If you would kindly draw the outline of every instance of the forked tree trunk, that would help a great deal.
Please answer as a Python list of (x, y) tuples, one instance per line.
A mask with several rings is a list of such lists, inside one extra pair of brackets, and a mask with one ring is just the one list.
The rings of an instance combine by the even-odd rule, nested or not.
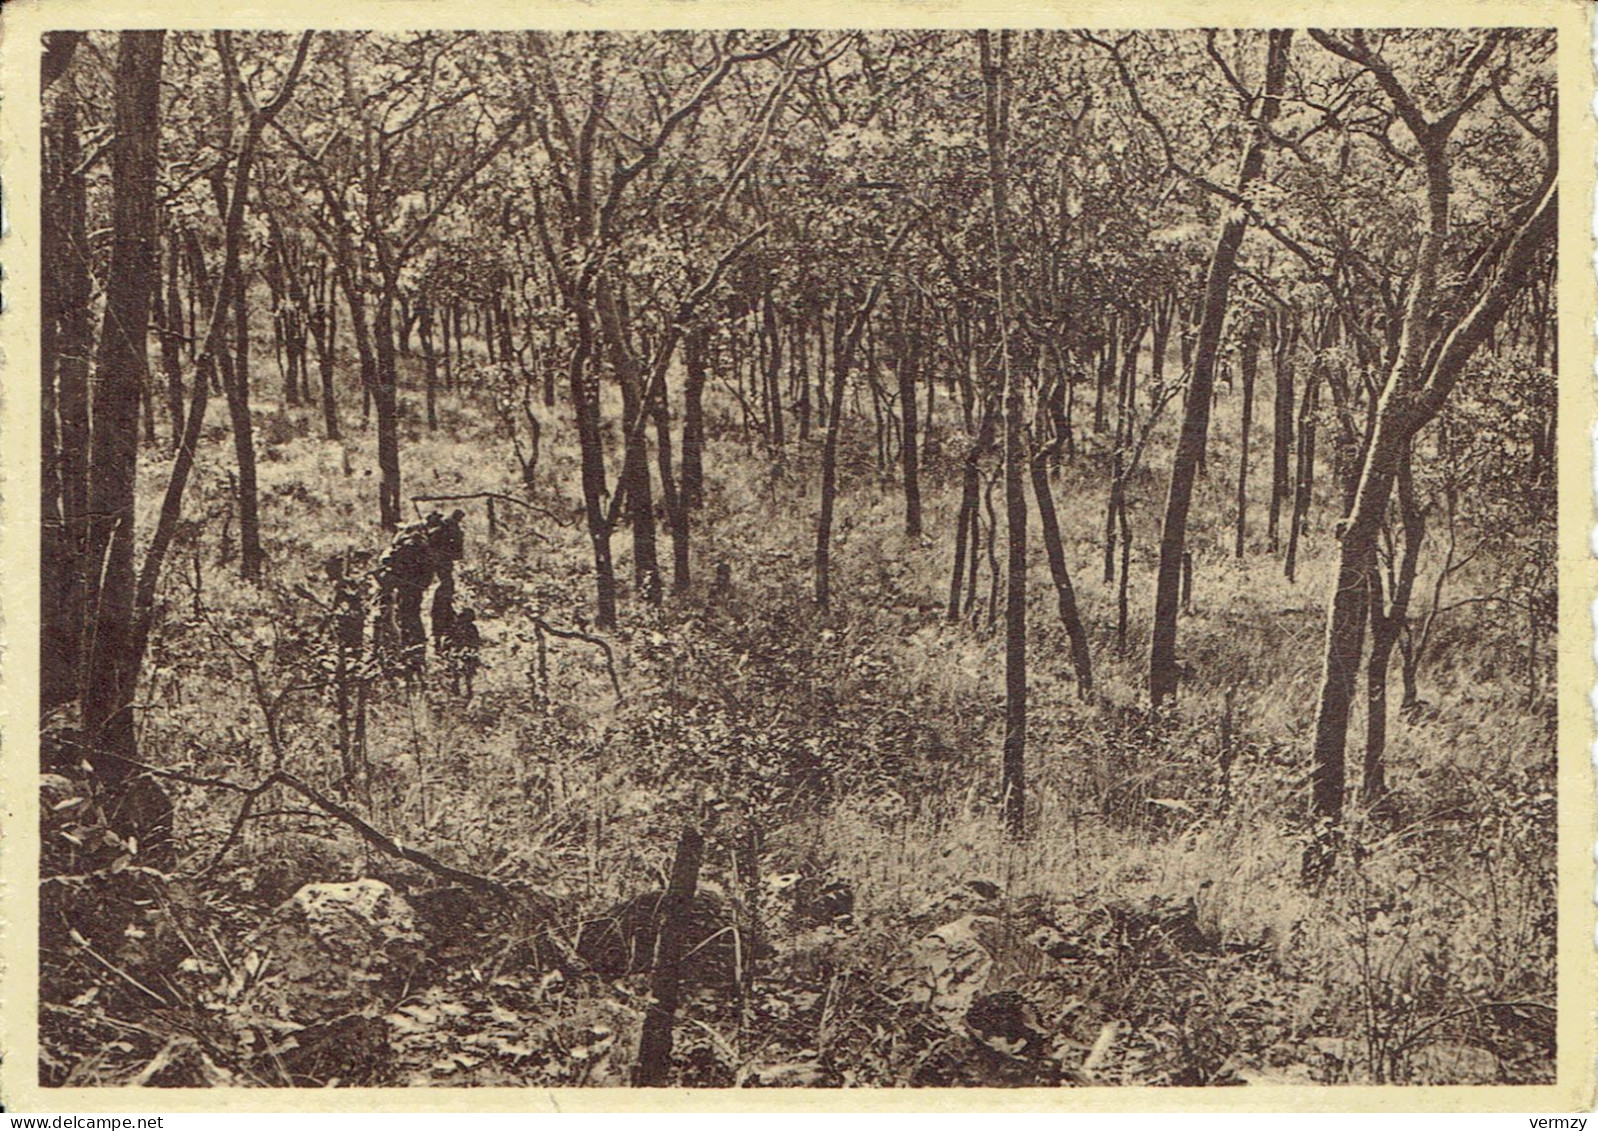
[(1046, 450), (1034, 453), (1031, 462), (1032, 488), (1037, 507), (1043, 540), (1057, 597), (1060, 618), (1069, 638), (1080, 699), (1089, 699), (1093, 686), (1090, 650), (1070, 577), (1048, 475)]
[(1375, 576), (1371, 605), (1372, 646), (1367, 668), (1367, 729), (1361, 793), (1366, 806), (1377, 804), (1386, 794), (1385, 757), (1387, 727), (1388, 677), (1393, 650), (1406, 624), (1425, 531), (1425, 514), (1417, 501), (1411, 469), (1412, 443), (1401, 452), (1397, 480), (1403, 531), (1402, 546), (1389, 593), (1384, 595), (1379, 572)]

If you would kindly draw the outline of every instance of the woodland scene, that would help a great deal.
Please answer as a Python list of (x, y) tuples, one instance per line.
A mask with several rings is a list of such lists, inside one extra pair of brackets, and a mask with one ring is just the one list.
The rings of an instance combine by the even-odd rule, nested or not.
[(39, 1080), (44, 1086), (1009, 1087), (1550, 1083), (1555, 1061), (1557, 102), (1552, 29), (51, 32), (42, 39)]

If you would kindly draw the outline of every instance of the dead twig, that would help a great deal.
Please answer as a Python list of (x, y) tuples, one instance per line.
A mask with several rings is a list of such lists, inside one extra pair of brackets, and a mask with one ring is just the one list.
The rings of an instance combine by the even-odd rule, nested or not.
[(561, 639), (576, 640), (591, 644), (600, 649), (604, 656), (608, 673), (617, 697), (618, 706), (626, 700), (615, 669), (613, 652), (609, 645), (601, 639), (577, 630), (555, 628), (539, 617), (534, 616), (533, 621), (538, 630)]

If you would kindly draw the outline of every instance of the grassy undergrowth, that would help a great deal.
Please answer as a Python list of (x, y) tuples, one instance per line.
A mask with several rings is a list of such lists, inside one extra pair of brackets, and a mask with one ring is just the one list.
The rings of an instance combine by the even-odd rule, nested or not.
[[(695, 587), (655, 609), (631, 598), (629, 536), (614, 539), (625, 597), (614, 647), (619, 700), (596, 648), (546, 637), (542, 677), (533, 619), (578, 626), (591, 602), (592, 566), (577, 518), (576, 452), (563, 411), (552, 411), (528, 512), (502, 505), (491, 534), (481, 503), (471, 504), (459, 599), (479, 610), (485, 666), (470, 702), (451, 694), (442, 672), (372, 686), (366, 776), (351, 801), (379, 829), (452, 865), (537, 891), (563, 941), (663, 880), (679, 830), (690, 819), (710, 828), (703, 879), (744, 941), (732, 976), (708, 974), (683, 1008), (676, 1065), (683, 1084), (1538, 1082), (1552, 1077), (1554, 747), (1550, 709), (1528, 711), (1520, 658), (1460, 611), (1445, 624), (1421, 680), (1431, 710), (1390, 724), (1390, 801), (1378, 815), (1354, 809), (1338, 871), (1315, 892), (1296, 880), (1307, 827), (1308, 755), (1333, 538), (1318, 507), (1292, 584), (1263, 543), (1265, 473), (1254, 474), (1248, 555), (1230, 556), (1236, 451), (1218, 441), (1194, 503), (1194, 607), (1181, 621), (1182, 654), (1194, 670), (1174, 715), (1151, 721), (1140, 699), (1162, 476), (1134, 484), (1131, 616), (1125, 650), (1115, 641), (1115, 591), (1099, 576), (1105, 481), (1092, 435), (1054, 487), (1097, 671), (1094, 695), (1080, 700), (1034, 533), (1028, 839), (1002, 836), (998, 792), (1003, 643), (982, 603), (960, 624), (944, 620), (961, 455), (952, 439), (928, 454), (924, 539), (905, 538), (897, 478), (877, 467), (867, 426), (846, 434), (831, 610), (810, 600), (819, 444), (790, 444), (780, 460), (738, 436), (729, 417), (712, 420), (706, 507), (695, 516)], [(332, 795), (340, 791), (331, 698), (305, 685), (327, 639), (325, 559), (352, 549), (379, 552), (372, 434), (351, 418), (344, 443), (324, 441), (312, 409), (258, 408), (265, 582), (237, 581), (225, 431), (209, 432), (164, 596), (140, 711), (141, 751), (151, 763), (250, 783), (283, 768)], [(648, 981), (525, 956), (529, 926), (480, 923), (464, 958), (403, 997), (389, 1015), (396, 1053), (376, 1082), (579, 1084), (626, 1082)], [(177, 786), (180, 890), (204, 907), (223, 951), (304, 882), (379, 875), (414, 893), (431, 882), (290, 800), (255, 815), (220, 858), (237, 800), (201, 786)], [(410, 409), (403, 443), (407, 494), (523, 493), (509, 445), (483, 404), (449, 394), (434, 433)], [(122, 1050), (85, 1058), (69, 1005), (105, 977), (86, 957), (61, 954), (46, 971), (46, 1079), (59, 1083), (121, 1082), (148, 1068), (161, 1040), (136, 1027), (116, 1035)], [(927, 949), (957, 950), (960, 923), (990, 960), (983, 1006), (1022, 1021), (940, 1023), (950, 1001), (970, 1006)], [(166, 462), (152, 448), (140, 468), (141, 529), (149, 530)], [(831, 884), (849, 907), (819, 914), (795, 894)], [(730, 567), (731, 593), (708, 592), (718, 562)], [(1226, 438), (1237, 398), (1222, 397), (1216, 434)], [(214, 1038), (207, 1054), (226, 1070), (228, 1042)], [(177, 960), (203, 948), (191, 939), (172, 944)]]

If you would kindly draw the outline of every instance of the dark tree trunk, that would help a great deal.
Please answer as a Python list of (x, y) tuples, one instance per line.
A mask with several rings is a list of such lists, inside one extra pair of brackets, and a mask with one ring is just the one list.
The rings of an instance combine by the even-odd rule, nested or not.
[(583, 312), (579, 310), (577, 324), (578, 338), (570, 365), (570, 386), (579, 444), (585, 517), (595, 563), (596, 605), (596, 626), (613, 629), (616, 625), (616, 600), (615, 577), (610, 544), (610, 525), (603, 506), (607, 491), (600, 413), (600, 385), (592, 322)]
[(1007, 214), (1006, 155), (1010, 93), (1009, 54), (1013, 32), (1001, 30), (996, 59), (986, 30), (978, 33), (985, 92), (985, 129), (988, 151), (996, 289), (997, 324), (1004, 407), (1004, 488), (1007, 536), (1005, 715), (1002, 774), (1006, 832), (1017, 839), (1025, 834), (1025, 756), (1028, 716), (1026, 599), (1027, 595), (1027, 510), (1025, 494), (1025, 400), (1021, 371), (1011, 356), (1007, 285), (1010, 255)]
[[(240, 518), (241, 576), (246, 580), (259, 580), (264, 556), (260, 539), (256, 460), (250, 402), (251, 373), (249, 359), (250, 339), (247, 302), (248, 276), (241, 270), (234, 281), (231, 300), (234, 317), (234, 358), (227, 393), (238, 470), (237, 497)], [(233, 189), (237, 193), (247, 193), (247, 186), (240, 184)], [(247, 210), (247, 195), (242, 206)]]
[[(88, 543), (93, 592), (86, 606), (93, 610), (82, 670), (83, 732), (96, 773), (115, 799), (123, 797), (137, 754), (133, 707), (139, 665), (133, 558), (139, 388), (147, 369), (147, 334), (152, 293), (159, 280), (159, 221), (157, 199), (160, 89), (164, 32), (120, 32), (114, 87), (112, 172), (112, 244), (105, 290), (105, 308), (94, 375), (93, 416), (89, 438)], [(118, 826), (150, 848), (170, 826), (170, 803), (151, 827), (132, 808)]]
[(425, 402), (428, 428), (431, 432), (437, 429), (436, 399), (437, 395), (437, 364), (433, 343), (431, 302), (425, 297), (418, 299), (418, 334), (423, 353)]
[[(846, 326), (848, 318), (846, 300), (840, 297), (835, 311), (832, 337), (833, 353), (832, 366), (833, 378), (826, 404), (826, 428), (822, 463), (821, 492), (815, 563), (815, 599), (824, 609), (830, 605), (830, 557), (832, 525), (837, 489), (837, 454), (848, 371), (852, 363), (853, 342)], [(858, 324), (861, 316), (857, 311), (854, 319)]]
[(974, 577), (978, 514), (981, 485), (981, 461), (993, 443), (994, 420), (991, 408), (985, 405), (977, 432), (967, 453), (963, 474), (961, 503), (958, 516), (954, 563), (952, 572), (947, 617), (951, 623), (959, 621), (961, 614), (961, 594), (966, 579), (968, 546), (970, 555), (969, 570)]
[(1261, 331), (1257, 323), (1251, 323), (1245, 332), (1246, 336), (1241, 350), (1240, 367), (1243, 400), (1239, 447), (1239, 469), (1236, 496), (1235, 557), (1240, 560), (1244, 557), (1246, 532), (1247, 491), (1249, 467), (1250, 443), (1252, 434), (1254, 393), (1261, 343)]
[[(1176, 651), (1180, 575), (1195, 476), (1204, 451), (1221, 336), (1235, 265), (1247, 224), (1246, 212), (1231, 212), (1221, 232), (1210, 266), (1186, 398), (1183, 423), (1174, 459), (1160, 544), (1149, 668), (1150, 699), (1157, 710), (1175, 696), (1178, 674)], [(1265, 131), (1277, 115), (1286, 72), (1291, 31), (1270, 32), (1264, 98), (1259, 113), (1260, 131), (1251, 139), (1238, 174), (1237, 191), (1243, 196), (1264, 171), (1267, 143)]]
[(919, 465), (917, 385), (921, 363), (920, 302), (912, 298), (901, 320), (896, 366), (902, 417), (901, 457), (905, 506), (905, 528), (908, 539), (920, 539), (922, 529)]
[(1318, 404), (1319, 398), (1319, 369), (1311, 366), (1300, 403), (1297, 430), (1297, 460), (1287, 548), (1284, 569), (1288, 582), (1296, 581), (1297, 556), (1300, 539), (1306, 528), (1308, 513), (1313, 495)]
[(779, 449), (785, 445), (785, 429), (781, 372), (782, 352), (782, 334), (772, 293), (768, 289), (763, 304), (763, 334), (766, 345), (766, 382), (771, 442)]
[(337, 328), (337, 295), (330, 276), (325, 276), (320, 282), (314, 305), (308, 319), (308, 325), (317, 347), (320, 384), (320, 397), (324, 421), (324, 432), (328, 440), (337, 441), (341, 439), (335, 375)]
[(686, 592), (691, 584), (691, 548), (690, 515), (681, 484), (674, 474), (669, 402), (666, 378), (673, 349), (665, 352), (657, 361), (649, 407), (656, 431), (657, 466), (672, 546), (672, 591), (678, 594)]
[(394, 321), (394, 297), (392, 284), (386, 282), (379, 295), (372, 329), (375, 354), (375, 372), (370, 391), (377, 417), (377, 452), (379, 468), (379, 517), (384, 530), (395, 530), (400, 523), (402, 510), (400, 450), (399, 440)]
[(1367, 668), (1367, 735), (1361, 793), (1366, 806), (1378, 803), (1386, 793), (1385, 760), (1388, 674), (1393, 651), (1406, 625), (1422, 546), (1425, 537), (1426, 515), (1416, 496), (1411, 465), (1412, 442), (1400, 453), (1396, 476), (1402, 531), (1402, 545), (1388, 597), (1384, 600), (1379, 572), (1376, 576), (1371, 605), (1372, 646)]
[(705, 440), (703, 406), (703, 394), (707, 373), (707, 357), (708, 328), (696, 326), (686, 334), (684, 345), (685, 363), (684, 418), (682, 446), (681, 493), (685, 507), (698, 508), (704, 504), (703, 461)]
[(660, 910), (651, 986), (651, 999), (647, 1004), (633, 1084), (639, 1087), (663, 1087), (668, 1080), (671, 1066), (674, 1022), (680, 999), (681, 967), (704, 848), (703, 835), (696, 829), (688, 826), (681, 834), (674, 861), (670, 880)]
[(54, 496), (58, 479), (59, 503), (53, 506), (47, 499), (43, 514), (41, 618), (41, 707), (46, 710), (77, 698), (81, 691), (80, 646), (84, 639), (85, 603), (89, 575), (88, 508), (90, 435), (88, 378), (94, 346), (89, 249), (86, 231), (86, 177), (82, 174), (76, 104), (68, 91), (59, 104), (58, 141), (50, 168), (46, 168), (44, 242), (41, 252), (45, 306), (44, 338), (45, 390), (54, 392), (54, 405), (45, 399), (45, 454), (57, 453), (56, 460), (45, 459), (45, 486)]
[(808, 322), (802, 318), (795, 320), (790, 329), (792, 343), (791, 354), (797, 369), (797, 410), (799, 422), (799, 441), (802, 445), (809, 440), (811, 425), (811, 403), (807, 340)]
[(1273, 416), (1272, 484), (1269, 503), (1268, 536), (1270, 552), (1274, 554), (1280, 549), (1279, 526), (1282, 502), (1292, 497), (1293, 488), (1290, 470), (1293, 444), (1294, 396), (1293, 373), (1293, 356), (1296, 334), (1296, 326), (1291, 314), (1283, 311), (1272, 323), (1274, 329), (1272, 359), (1275, 388)]
[(181, 251), (176, 233), (171, 231), (169, 238), (170, 251), (165, 300), (159, 313), (161, 359), (166, 382), (167, 409), (171, 422), (172, 444), (175, 451), (181, 442), (184, 422), (184, 391), (182, 375), (181, 354), (183, 333), (179, 273)]

